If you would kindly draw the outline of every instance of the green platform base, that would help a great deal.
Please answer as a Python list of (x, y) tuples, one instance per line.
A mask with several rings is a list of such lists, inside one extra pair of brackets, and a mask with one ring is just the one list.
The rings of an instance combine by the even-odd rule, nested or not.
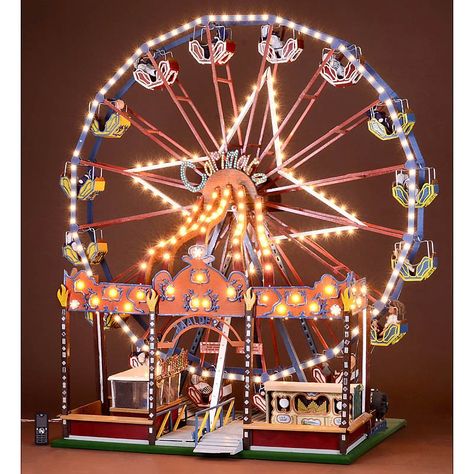
[[(402, 419), (387, 419), (387, 429), (371, 436), (361, 443), (346, 455), (338, 454), (322, 454), (269, 451), (262, 451), (246, 450), (230, 457), (234, 458), (300, 462), (320, 463), (343, 464), (351, 464), (360, 457), (371, 449), (402, 428), (406, 426), (406, 420)], [(65, 439), (56, 439), (51, 442), (51, 447), (62, 448), (68, 448), (113, 451), (176, 455), (197, 455), (193, 452), (193, 448), (185, 447), (156, 446), (122, 443), (73, 440)]]

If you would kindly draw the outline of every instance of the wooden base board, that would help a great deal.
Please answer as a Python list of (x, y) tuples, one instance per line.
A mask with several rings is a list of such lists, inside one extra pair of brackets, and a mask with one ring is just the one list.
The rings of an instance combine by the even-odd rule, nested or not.
[[(360, 457), (371, 449), (402, 428), (406, 426), (406, 420), (402, 419), (387, 419), (387, 429), (376, 433), (365, 440), (357, 446), (346, 455), (336, 454), (297, 453), (293, 452), (277, 451), (263, 451), (245, 450), (233, 456), (235, 458), (301, 462), (343, 464), (351, 464)], [(66, 439), (56, 439), (51, 442), (51, 447), (113, 451), (136, 452), (163, 454), (192, 455), (196, 455), (191, 447), (152, 446), (148, 445), (112, 442), (89, 441)]]

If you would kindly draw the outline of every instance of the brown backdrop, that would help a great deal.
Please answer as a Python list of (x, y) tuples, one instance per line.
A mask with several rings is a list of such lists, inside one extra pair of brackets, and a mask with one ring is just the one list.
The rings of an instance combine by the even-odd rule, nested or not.
[[(86, 0), (76, 2), (23, 0), (22, 114), (23, 152), (22, 159), (22, 295), (22, 393), (23, 415), (28, 416), (38, 410), (47, 410), (52, 414), (59, 412), (59, 346), (58, 327), (59, 311), (55, 292), (61, 280), (65, 262), (60, 253), (66, 225), (66, 200), (58, 186), (58, 177), (76, 142), (88, 101), (133, 49), (149, 38), (206, 13), (237, 13), (234, 2), (165, 2), (127, 1), (101, 2)], [(394, 348), (375, 350), (372, 371), (373, 384), (388, 392), (391, 402), (391, 415), (417, 421), (450, 417), (452, 401), (452, 272), (451, 200), (452, 190), (452, 131), (451, 126), (452, 98), (452, 16), (450, 1), (440, 2), (400, 0), (396, 2), (351, 1), (327, 2), (300, 0), (296, 2), (262, 2), (256, 10), (274, 12), (360, 45), (368, 61), (401, 96), (409, 98), (417, 118), (415, 132), (427, 163), (437, 168), (441, 194), (426, 212), (426, 236), (435, 242), (441, 267), (426, 283), (406, 285), (401, 298), (407, 305), (410, 328), (408, 336)], [(345, 172), (397, 163), (386, 154), (386, 145), (372, 137), (361, 127), (353, 137), (342, 139), (335, 155), (327, 154), (326, 165), (337, 156)], [(389, 241), (363, 235), (342, 249), (341, 241), (332, 244), (357, 268), (382, 283), (388, 275)], [(359, 187), (350, 204), (362, 216), (371, 215), (385, 225), (403, 228), (403, 217), (390, 196), (390, 176), (381, 183)], [(111, 265), (118, 270), (138, 259), (158, 228), (171, 225), (172, 220), (164, 219), (143, 227), (125, 226), (119, 232), (107, 234), (111, 247)], [(89, 401), (92, 394), (92, 345), (90, 332), (82, 319), (77, 318), (73, 325), (74, 402)], [(150, 199), (131, 190), (128, 184), (120, 184), (111, 177), (106, 196), (97, 199), (97, 218), (108, 218), (156, 208)], [(366, 103), (362, 91), (358, 102), (344, 89), (338, 97), (332, 91), (322, 107), (321, 130), (325, 130), (340, 117), (346, 117)], [(155, 155), (156, 151), (133, 131), (123, 148), (107, 144), (107, 160), (121, 164)], [(195, 97), (199, 96), (204, 75), (210, 85), (209, 77), (181, 50), (178, 61), (189, 69), (186, 82)], [(138, 110), (162, 119), (169, 112), (165, 105), (157, 111), (153, 96), (135, 88), (131, 95)], [(249, 83), (244, 79), (259, 58), (254, 53), (251, 59), (236, 55), (234, 73), (241, 97)], [(122, 368), (127, 354), (123, 339), (118, 332), (110, 335), (110, 355), (112, 367)], [(296, 92), (311, 69), (309, 47), (298, 62), (303, 74), (294, 76)], [(164, 122), (176, 136), (184, 125), (177, 116)], [(201, 110), (213, 106), (213, 92), (199, 98)], [(242, 35), (235, 40), (243, 46), (257, 40)], [(249, 13), (254, 4), (239, 2), (241, 13)], [(304, 256), (295, 254), (295, 263), (303, 268)], [(315, 275), (305, 268), (305, 277), (310, 280)]]

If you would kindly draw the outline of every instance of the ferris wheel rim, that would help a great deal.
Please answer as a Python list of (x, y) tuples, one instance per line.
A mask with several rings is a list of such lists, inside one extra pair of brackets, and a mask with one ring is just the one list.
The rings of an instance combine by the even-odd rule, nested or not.
[[(392, 100), (399, 98), (396, 94), (382, 79), (368, 63), (362, 64), (355, 59), (351, 59), (347, 48), (350, 43), (278, 16), (277, 15), (209, 15), (197, 19), (145, 43), (138, 48), (96, 94), (84, 123), (83, 130), (76, 145), (71, 161), (71, 178), (77, 180), (77, 165), (85, 165), (86, 160), (81, 160), (80, 155), (82, 149), (92, 121), (92, 117), (99, 104), (105, 100), (105, 94), (132, 66), (135, 61), (143, 54), (149, 54), (150, 49), (182, 34), (189, 30), (215, 21), (223, 23), (227, 26), (260, 26), (262, 22), (275, 23), (286, 26), (304, 35), (324, 41), (331, 46), (337, 46), (351, 63), (355, 63), (360, 73), (379, 94), (379, 100), (385, 103), (390, 113), (395, 112)], [(399, 256), (399, 260), (396, 265), (380, 299), (374, 303), (374, 317), (384, 307), (390, 298), (399, 295), (404, 281), (399, 277), (399, 273), (405, 259), (411, 254), (416, 253), (418, 243), (423, 237), (423, 209), (415, 209), (413, 202), (415, 195), (414, 189), (409, 189), (408, 230), (403, 234), (402, 239), (405, 243)], [(424, 166), (424, 161), (413, 133), (407, 136), (403, 133), (396, 134), (404, 151), (406, 160), (404, 166), (408, 171), (415, 170)], [(80, 239), (78, 231), (85, 229), (86, 224), (78, 225), (76, 221), (76, 212), (77, 196), (71, 195), (70, 220), (69, 231), (76, 236), (75, 240), (80, 249), (79, 253), (87, 271), (92, 271)], [(181, 38), (170, 45), (166, 45), (168, 52), (188, 40), (190, 35)], [(397, 117), (394, 121), (396, 127), (401, 125)], [(415, 225), (415, 214), (418, 218)]]

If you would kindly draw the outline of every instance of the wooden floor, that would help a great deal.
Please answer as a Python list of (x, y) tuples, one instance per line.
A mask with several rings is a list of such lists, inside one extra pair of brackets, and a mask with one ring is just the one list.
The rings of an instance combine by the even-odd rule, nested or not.
[[(129, 474), (137, 469), (141, 472), (162, 472), (196, 474), (214, 472), (222, 472), (229, 474), (254, 471), (263, 474), (275, 474), (275, 470), (282, 472), (298, 472), (298, 474), (314, 473), (377, 474), (381, 473), (388, 474), (446, 474), (452, 472), (452, 441), (450, 420), (438, 420), (430, 425), (420, 422), (408, 426), (391, 437), (349, 466), (319, 465), (300, 463), (277, 462), (228, 458), (210, 458), (190, 456), (180, 456), (67, 449), (56, 449), (48, 446), (36, 447), (33, 443), (33, 424), (24, 424), (22, 428), (22, 474), (105, 474)], [(51, 437), (60, 437), (60, 427), (56, 424), (51, 424)]]

